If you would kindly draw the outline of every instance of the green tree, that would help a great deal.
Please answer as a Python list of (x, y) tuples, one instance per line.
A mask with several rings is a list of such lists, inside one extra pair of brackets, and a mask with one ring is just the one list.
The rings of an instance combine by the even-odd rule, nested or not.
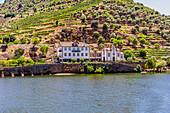
[(143, 58), (145, 58), (147, 53), (145, 50), (140, 50), (140, 56)]
[(135, 47), (136, 47), (136, 46), (139, 42), (137, 38), (134, 38), (132, 42)]
[(44, 55), (47, 54), (47, 53), (49, 49), (50, 48), (46, 45), (44, 45), (40, 47), (40, 50)]
[(3, 38), (3, 43), (8, 44), (10, 41), (10, 37), (6, 35), (4, 35)]
[(147, 28), (143, 28), (142, 31), (143, 34), (147, 35), (148, 29)]
[(127, 38), (128, 42), (128, 46), (132, 41), (133, 39), (129, 36)]
[(34, 37), (32, 40), (32, 44), (34, 44), (34, 46), (40, 43), (39, 38), (38, 37)]
[(81, 22), (84, 23), (86, 22), (86, 16), (83, 14), (81, 17)]
[(126, 61), (128, 57), (134, 58), (134, 57), (133, 53), (129, 50), (127, 50), (124, 52), (124, 56), (126, 59)]
[(36, 12), (37, 12), (37, 8), (35, 7), (33, 7), (33, 11)]
[(95, 38), (99, 38), (100, 34), (98, 31), (95, 31), (93, 34), (93, 35)]
[(17, 59), (23, 55), (24, 53), (24, 49), (18, 48), (20, 49), (16, 49), (15, 51), (15, 55), (14, 58)]
[(124, 43), (123, 40), (118, 40), (117, 42), (118, 46), (123, 46)]
[(122, 38), (123, 37), (119, 35), (115, 38), (117, 38), (117, 40), (121, 40)]
[(15, 44), (19, 44), (19, 40), (15, 40), (14, 43)]
[(136, 28), (132, 28), (131, 30), (132, 34), (134, 34), (138, 31), (137, 30)]
[(159, 69), (161, 73), (162, 68), (164, 68), (167, 64), (165, 60), (160, 60), (156, 62), (156, 67), (159, 72)]
[(87, 73), (93, 73), (94, 71), (94, 67), (92, 66), (87, 66)]
[(157, 43), (153, 45), (155, 46), (156, 50), (157, 49), (161, 46)]
[(156, 65), (156, 60), (153, 58), (148, 58), (147, 63), (146, 61), (145, 67), (148, 69), (154, 69), (155, 71)]
[(101, 35), (98, 39), (97, 43), (99, 46), (102, 42), (103, 45), (105, 42), (105, 40)]
[(142, 25), (145, 26), (146, 24), (145, 20), (144, 22), (143, 20)]
[(133, 69), (137, 72), (141, 72), (142, 70), (141, 66), (140, 65), (139, 63), (136, 67), (136, 68)]
[(145, 38), (141, 38), (140, 41), (140, 43), (143, 44), (141, 45), (146, 44), (146, 42)]
[(24, 64), (26, 61), (27, 60), (23, 57), (21, 57), (17, 60), (19, 64), (24, 65)]
[(21, 38), (20, 40), (21, 44), (26, 44), (27, 43), (27, 39), (25, 38)]
[(102, 28), (104, 29), (102, 30), (107, 30), (109, 28), (109, 24), (105, 22), (106, 23), (104, 23)]

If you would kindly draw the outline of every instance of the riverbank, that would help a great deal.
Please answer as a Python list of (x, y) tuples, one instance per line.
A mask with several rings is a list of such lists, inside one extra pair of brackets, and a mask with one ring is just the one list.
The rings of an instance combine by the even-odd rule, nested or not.
[(12, 77), (17, 76), (23, 76), (28, 75), (32, 76), (37, 75), (48, 75), (61, 73), (62, 76), (63, 74), (64, 73), (89, 73), (87, 69), (88, 67), (92, 67), (93, 70), (90, 73), (99, 73), (99, 72), (95, 70), (97, 70), (102, 68), (103, 72), (101, 73), (129, 73), (134, 72), (134, 69), (135, 67), (129, 65), (118, 63), (108, 63), (98, 64), (94, 63), (86, 64), (70, 64), (58, 63), (54, 64), (45, 64), (39, 65), (25, 66), (21, 67), (5, 68), (1, 68), (0, 73), (1, 73), (1, 77), (10, 76)]

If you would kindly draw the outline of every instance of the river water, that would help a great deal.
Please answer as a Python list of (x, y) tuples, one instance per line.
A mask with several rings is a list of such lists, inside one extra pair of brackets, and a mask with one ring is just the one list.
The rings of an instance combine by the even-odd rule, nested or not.
[(87, 75), (65, 76), (44, 76), (26, 77), (4, 78), (0, 78), (0, 112), (9, 113), (57, 113), (120, 113), (166, 113), (170, 112), (170, 74), (111, 74), (105, 75)]

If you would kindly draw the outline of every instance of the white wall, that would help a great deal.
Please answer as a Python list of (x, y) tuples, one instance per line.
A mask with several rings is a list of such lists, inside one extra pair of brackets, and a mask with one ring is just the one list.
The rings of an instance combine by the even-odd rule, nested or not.
[[(78, 59), (82, 58), (85, 59), (89, 59), (89, 54), (90, 48), (88, 47), (63, 47), (62, 49), (63, 53), (63, 59), (70, 59), (74, 58)], [(80, 52), (72, 52), (72, 50), (78, 50), (78, 48), (79, 48)], [(72, 56), (69, 56), (69, 52), (71, 55)], [(67, 56), (64, 55), (67, 54)], [(72, 55), (75, 54), (75, 56)], [(79, 56), (76, 55), (79, 54)], [(83, 54), (83, 56), (80, 55)], [(86, 55), (87, 52), (87, 57)], [(83, 50), (81, 49), (83, 48)], [(87, 48), (87, 50), (85, 49)]]

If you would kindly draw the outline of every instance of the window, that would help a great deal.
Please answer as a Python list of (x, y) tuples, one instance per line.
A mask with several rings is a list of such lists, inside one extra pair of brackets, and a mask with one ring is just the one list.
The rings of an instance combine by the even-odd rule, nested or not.
[(65, 47), (65, 52), (67, 49), (67, 47)]
[(81, 53), (81, 57), (82, 56), (85, 54)]
[(75, 53), (73, 53), (73, 56), (75, 56)]
[(113, 57), (115, 55), (114, 51), (113, 53)]
[(118, 56), (119, 58), (119, 54), (118, 52)]
[(110, 53), (108, 53), (108, 57), (110, 57)]
[(72, 49), (75, 50), (75, 48)]
[(85, 52), (85, 56), (88, 56), (87, 52), (86, 54)]
[(85, 49), (87, 52), (87, 47)]
[(82, 50), (83, 52), (83, 47), (81, 48)]
[(123, 59), (123, 56), (121, 54), (121, 59)]
[(64, 56), (67, 56), (67, 53), (65, 53)]
[(79, 52), (79, 47), (77, 49)]
[(71, 53), (69, 53), (69, 56), (71, 56)]
[(79, 53), (77, 53), (77, 56), (79, 56)]
[(71, 50), (71, 47), (69, 47), (69, 50)]

